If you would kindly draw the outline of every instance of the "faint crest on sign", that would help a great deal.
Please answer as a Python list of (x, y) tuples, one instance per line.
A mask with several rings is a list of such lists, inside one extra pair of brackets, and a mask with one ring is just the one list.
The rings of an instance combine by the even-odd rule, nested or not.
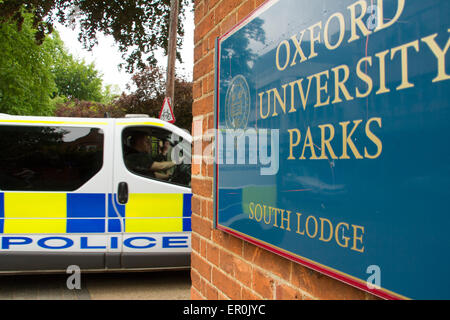
[(239, 129), (245, 130), (247, 127), (250, 111), (250, 92), (248, 84), (246, 80), (242, 75), (238, 75), (233, 78), (227, 91), (225, 104), (226, 120), (226, 125), (228, 129), (238, 130)]

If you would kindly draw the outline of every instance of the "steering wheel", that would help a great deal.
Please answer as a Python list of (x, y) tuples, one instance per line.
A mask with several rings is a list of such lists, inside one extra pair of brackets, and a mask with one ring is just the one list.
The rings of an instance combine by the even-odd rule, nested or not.
[(184, 185), (189, 185), (191, 176), (191, 164), (186, 164), (182, 163), (178, 165), (177, 165), (170, 179), (170, 182), (173, 182)]

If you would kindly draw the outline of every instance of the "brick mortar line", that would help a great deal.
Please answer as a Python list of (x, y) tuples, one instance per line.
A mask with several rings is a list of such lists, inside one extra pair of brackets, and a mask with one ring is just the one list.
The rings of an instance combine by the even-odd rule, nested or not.
[[(198, 173), (200, 174), (193, 175), (190, 177), (195, 178), (198, 180), (203, 180), (210, 181), (214, 182), (214, 177), (208, 176), (203, 176), (202, 173)], [(207, 166), (211, 164), (208, 164), (204, 161), (203, 161), (198, 165), (203, 166), (203, 165)], [(204, 157), (200, 158), (203, 160), (206, 158)]]
[[(211, 178), (214, 183), (214, 177), (209, 176), (205, 176), (201, 174), (203, 173), (198, 173), (200, 174), (192, 175), (192, 178), (197, 178), (195, 179), (201, 180), (206, 179), (208, 181), (212, 181), (210, 180)], [(203, 165), (207, 166), (212, 165), (207, 163), (204, 161), (203, 161), (198, 165), (203, 166)], [(203, 160), (205, 160), (206, 158), (204, 157), (200, 158)], [(208, 159), (213, 159), (211, 156), (211, 158), (207, 158), (208, 161)]]
[(205, 117), (214, 116), (214, 112), (211, 112), (209, 113), (202, 115)]
[[(201, 119), (203, 120), (203, 118), (205, 118), (211, 115), (215, 115), (214, 114), (213, 110), (212, 112), (207, 113), (195, 116), (194, 118), (193, 116), (193, 120), (197, 120), (197, 121)], [(206, 95), (205, 93), (204, 95)]]
[[(205, 216), (200, 215), (197, 213), (195, 213), (200, 219), (205, 220), (212, 223), (212, 220), (210, 220), (206, 218), (203, 217)], [(195, 233), (200, 236), (202, 236), (198, 233)]]
[[(208, 282), (210, 281), (206, 281), (208, 280), (204, 278), (200, 272), (194, 269), (192, 270), (198, 275), (202, 282), (204, 281)], [(201, 289), (203, 288), (198, 288), (193, 285), (193, 282), (191, 286), (195, 288), (196, 288), (197, 291), (203, 296), (201, 293)], [(207, 299), (207, 297), (203, 297), (206, 299)]]
[[(217, 3), (211, 8), (209, 8), (208, 13), (213, 12), (211, 11), (215, 11), (215, 9), (220, 5), (218, 4), (222, 2), (221, 1), (217, 1)], [(202, 22), (208, 15), (208, 14), (204, 15), (203, 16), (198, 22), (196, 25), (196, 26)], [(205, 1), (203, 1), (198, 5), (203, 4), (205, 7)], [(194, 6), (194, 12), (196, 8)]]
[[(202, 256), (201, 255), (198, 251), (196, 251), (199, 257), (209, 265), (211, 266), (211, 280), (213, 277), (213, 270), (215, 269), (217, 270), (224, 275), (230, 278), (232, 278), (243, 288), (247, 289), (254, 294), (263, 300), (268, 298), (265, 298), (260, 294), (253, 289), (250, 288), (229, 274), (225, 272), (219, 267), (213, 264), (207, 259)], [(230, 299), (231, 299), (229, 296), (216, 286), (210, 281), (204, 277), (201, 273), (194, 268), (193, 270), (197, 273), (201, 279), (209, 284), (219, 292)], [(242, 290), (241, 292), (241, 299), (242, 297)]]
[[(193, 84), (201, 82), (211, 74), (211, 72), (205, 75), (203, 75), (199, 78), (194, 81), (193, 80)], [(205, 93), (201, 92), (203, 93), (197, 98), (193, 100), (194, 102), (199, 99), (206, 94), (207, 94), (209, 93)]]
[[(210, 263), (210, 261), (202, 257), (201, 253), (196, 251), (199, 258), (200, 259), (201, 259), (211, 267), (210, 273), (209, 275), (211, 279), (212, 279), (213, 274), (212, 274), (214, 266)], [(204, 281), (205, 281), (212, 284), (212, 280), (211, 281), (211, 282), (206, 279), (201, 273), (194, 268), (194, 271), (196, 271)], [(194, 249), (193, 251), (195, 251)]]
[[(207, 243), (212, 244), (234, 257), (242, 260), (249, 264), (254, 268), (260, 271), (265, 275), (277, 282), (279, 284), (283, 284), (287, 285), (293, 289), (298, 291), (311, 297), (311, 295), (303, 290), (292, 285), (292, 273), (293, 275), (292, 264), (289, 273), (289, 280), (286, 280), (277, 275), (276, 274), (266, 270), (256, 264), (256, 263), (246, 259), (241, 255), (237, 254), (225, 247), (219, 246), (213, 241), (196, 232), (195, 233), (199, 238), (199, 240), (202, 240)], [(212, 262), (209, 261), (207, 257), (203, 257), (200, 252), (198, 252), (199, 256), (212, 267), (215, 267), (222, 271), (220, 267), (215, 266)], [(213, 199), (199, 195), (195, 194), (198, 199), (209, 202), (213, 202)], [(199, 213), (195, 213), (198, 217), (204, 221), (210, 222), (212, 221)], [(236, 279), (236, 281), (246, 288), (254, 292), (254, 289), (250, 288), (240, 281)], [(214, 178), (199, 176), (203, 180), (207, 180), (211, 181)], [(277, 289), (274, 285), (273, 290)], [(211, 231), (215, 229), (212, 227)], [(276, 296), (276, 294), (273, 295)]]
[[(262, 300), (266, 300), (268, 299), (264, 297), (260, 294), (254, 290), (248, 287), (241, 283), (242, 282), (237, 281), (241, 286), (241, 293), (240, 291), (241, 298), (242, 300), (242, 289), (244, 289), (244, 288), (248, 290), (254, 295), (261, 299)], [(217, 269), (222, 273), (226, 275), (221, 269), (217, 268), (215, 269)], [(226, 296), (227, 296), (224, 292), (217, 288), (220, 292)]]
[(200, 200), (204, 200), (212, 202), (214, 202), (214, 200), (209, 197), (205, 197), (200, 195), (195, 194), (195, 196), (199, 198)]
[[(201, 57), (194, 61), (194, 65), (198, 62), (202, 60), (203, 58), (204, 57), (205, 57), (210, 54), (215, 54), (215, 42), (212, 47), (207, 49), (206, 50), (206, 54), (201, 53), (203, 54), (201, 56)], [(202, 48), (202, 52), (206, 49), (204, 49)]]
[[(204, 80), (204, 79), (208, 77), (212, 74), (214, 74), (215, 71), (213, 69), (212, 71), (202, 76), (194, 81), (194, 83), (200, 82)], [(202, 95), (198, 98), (194, 99), (194, 102), (198, 100), (202, 97), (206, 95), (209, 95), (211, 92), (207, 93), (202, 93)], [(214, 92), (214, 90), (211, 91)]]
[[(241, 285), (241, 287), (247, 289), (257, 296), (261, 298), (263, 300), (268, 298), (265, 298), (260, 294), (254, 290), (255, 289), (250, 288), (240, 281), (235, 278), (229, 274), (223, 271), (224, 270), (219, 267), (215, 266), (213, 267), (217, 269), (217, 270), (228, 277), (230, 277), (234, 279), (237, 283)], [(241, 292), (241, 299), (242, 297), (242, 290)], [(252, 266), (253, 268), (253, 265)], [(253, 284), (253, 281), (252, 282)]]
[[(202, 99), (214, 94), (215, 89), (214, 89), (209, 92), (205, 93), (202, 92), (202, 95), (194, 99), (193, 98), (193, 102), (196, 102)], [(206, 78), (210, 76), (210, 74), (207, 74), (197, 81), (194, 82), (200, 82), (204, 80)]]
[[(309, 295), (311, 294), (297, 287), (293, 286), (290, 280), (286, 280), (275, 274), (267, 270), (253, 262), (251, 262), (243, 258), (241, 259), (245, 261), (252, 265), (253, 268), (255, 268), (260, 271), (266, 276), (274, 280), (273, 287), (273, 298), (277, 300), (276, 291), (276, 284), (281, 285), (286, 285), (297, 291), (299, 291), (302, 295), (306, 294)], [(293, 271), (291, 266), (291, 269), (289, 273), (289, 278), (293, 277), (291, 276)], [(229, 253), (235, 256), (237, 255), (232, 252)], [(254, 292), (254, 289), (250, 289), (253, 290)]]
[[(206, 94), (203, 94), (201, 97), (194, 100), (193, 103), (197, 102), (204, 98), (208, 98), (209, 96), (213, 96), (214, 94), (214, 89), (213, 91)], [(197, 116), (199, 116), (198, 114)]]
[[(211, 91), (204, 93), (203, 92), (203, 91), (201, 95), (194, 99), (193, 98), (193, 102), (199, 101), (203, 97), (214, 93), (215, 89), (212, 89)], [(207, 78), (212, 74), (210, 73), (214, 73), (214, 71), (203, 76), (194, 82), (196, 83), (204, 81), (207, 81)], [(201, 89), (203, 90), (203, 88)]]
[[(200, 215), (201, 214), (196, 213), (196, 216), (199, 218), (203, 220), (205, 220), (212, 223), (212, 221), (208, 219), (205, 219), (204, 216)], [(198, 233), (195, 234), (200, 235)]]
[[(214, 44), (211, 48), (207, 49), (207, 50), (203, 48), (202, 46), (201, 51), (201, 52), (200, 56), (195, 59), (193, 64), (194, 66), (206, 58), (210, 55), (214, 55), (215, 53), (215, 47)], [(205, 52), (204, 52), (205, 50), (207, 51)]]
[[(206, 41), (208, 41), (209, 36), (213, 33), (216, 28), (219, 28), (219, 37), (221, 36), (220, 31), (220, 25), (224, 20), (230, 16), (232, 15), (230, 14), (226, 16), (219, 22), (221, 23), (216, 23), (214, 22), (213, 26), (202, 38), (198, 39), (198, 41), (194, 43), (194, 48), (198, 46), (201, 42)], [(195, 25), (195, 29), (196, 28), (198, 27), (200, 23), (197, 25)], [(194, 41), (195, 41), (195, 35), (194, 37)]]
[(210, 49), (209, 52), (208, 51), (206, 55), (204, 55), (202, 54), (200, 59), (199, 59), (195, 61), (194, 62), (194, 66), (199, 63), (203, 60), (205, 59), (210, 55), (215, 53), (213, 49)]
[(200, 296), (203, 300), (207, 300), (206, 297), (203, 296), (201, 292), (194, 287), (195, 286), (191, 286), (191, 289), (193, 287), (196, 292), (197, 292), (198, 296)]
[[(195, 116), (194, 118), (193, 116), (193, 122), (202, 120), (202, 129), (204, 129), (203, 126), (203, 120), (206, 120), (204, 119), (210, 117), (208, 116), (213, 116), (214, 118), (214, 112), (210, 112), (205, 114)], [(196, 136), (199, 138), (202, 136)], [(210, 129), (212, 128), (207, 128)]]
[[(221, 24), (229, 17), (233, 14), (237, 14), (239, 9), (245, 4), (245, 1), (242, 1), (239, 6), (236, 7), (226, 15), (224, 16), (220, 22), (215, 21), (216, 19), (215, 12), (214, 15), (214, 23), (213, 25), (214, 27), (210, 29), (208, 33), (206, 33), (203, 37), (199, 39), (197, 43), (194, 43), (194, 48), (200, 42), (204, 40), (212, 33), (215, 28), (216, 27), (220, 27)], [(195, 25), (195, 28), (207, 17), (209, 13), (216, 10), (216, 9), (222, 1), (218, 1), (215, 6), (208, 11), (208, 14), (204, 15), (200, 21)], [(256, 3), (254, 2), (255, 9), (256, 9)], [(225, 34), (227, 31), (229, 30), (225, 30)], [(222, 35), (219, 31), (220, 36)]]
[[(269, 271), (258, 265), (254, 262), (250, 261), (228, 249), (225, 247), (221, 247), (217, 246), (220, 248), (231, 255), (240, 259), (246, 262), (270, 278), (277, 281), (279, 285), (280, 284), (285, 284), (292, 288), (293, 289), (299, 291), (300, 293), (305, 294), (308, 296), (313, 297), (311, 294), (299, 288), (294, 286), (290, 281), (291, 281), (293, 272), (291, 264), (291, 269), (289, 273), (289, 280), (286, 280), (275, 274)], [(255, 290), (248, 287), (243, 283), (236, 279), (236, 281), (240, 283), (245, 287), (253, 291)], [(205, 238), (205, 241), (209, 242), (214, 244), (214, 242), (210, 240)]]
[[(216, 247), (246, 262), (252, 266), (252, 268), (255, 268), (260, 271), (265, 275), (274, 280), (279, 284), (283, 284), (288, 286), (295, 290), (300, 292), (303, 295), (305, 295), (314, 299), (317, 299), (307, 292), (297, 287), (293, 286), (290, 280), (286, 280), (273, 273), (270, 272), (257, 265), (257, 264), (246, 259), (242, 256), (240, 256), (233, 252), (229, 250), (225, 247), (219, 246), (214, 242), (212, 240), (208, 239), (197, 233), (196, 234), (206, 242), (217, 245)], [(205, 262), (212, 267), (214, 267), (219, 270), (226, 275), (233, 278), (233, 279), (244, 287), (255, 293), (254, 289), (250, 288), (240, 281), (229, 274), (223, 271), (220, 267), (215, 265), (206, 258), (201, 255), (201, 253), (196, 251), (201, 259)], [(293, 271), (292, 266), (289, 273), (289, 277), (291, 280)], [(276, 286), (274, 285), (272, 290), (275, 290), (274, 299), (276, 299)], [(212, 276), (212, 268), (211, 270), (211, 278)], [(203, 220), (208, 220), (207, 218)], [(219, 260), (220, 256), (219, 254)], [(219, 263), (220, 264), (220, 259)]]
[[(209, 58), (210, 55), (215, 55), (215, 53), (212, 49), (207, 55), (202, 56), (202, 58), (194, 62), (194, 67), (192, 68), (195, 68), (195, 66), (201, 63), (205, 60)], [(212, 70), (205, 74), (200, 77), (193, 82), (196, 82), (208, 76), (212, 73), (213, 73), (215, 68), (212, 69)], [(214, 60), (213, 62), (215, 62)]]
[[(203, 93), (199, 96), (193, 99), (193, 103), (196, 102), (200, 101), (203, 98), (207, 98), (210, 94), (214, 94), (215, 93), (215, 89), (211, 89), (213, 90), (210, 90), (204, 93), (202, 92)], [(204, 79), (210, 76), (208, 75), (204, 77), (199, 81), (206, 81), (208, 80)], [(203, 88), (200, 89), (203, 90)]]
[[(212, 278), (212, 272), (214, 268), (224, 275), (235, 280), (241, 287), (246, 289), (263, 300), (268, 299), (267, 297), (264, 297), (254, 289), (249, 287), (245, 284), (238, 280), (228, 273), (224, 271), (219, 267), (213, 264), (207, 259), (204, 258), (200, 253), (196, 251), (200, 258), (204, 261), (211, 266), (211, 280)], [(291, 288), (299, 292), (302, 296), (306, 296), (312, 299), (316, 299), (308, 293), (298, 288), (287, 282), (283, 279), (278, 277), (272, 277), (268, 277), (276, 280), (278, 285), (286, 285)], [(228, 297), (223, 291), (218, 288), (211, 282), (204, 278), (202, 274), (195, 269), (193, 270), (205, 281), (224, 295)], [(267, 276), (268, 276), (267, 272), (264, 272), (265, 270), (253, 263), (248, 263), (255, 269), (260, 270)], [(277, 298), (276, 291), (276, 287), (277, 286), (273, 285), (273, 299), (276, 300)], [(247, 262), (247, 260), (241, 259)], [(241, 298), (242, 296), (242, 290), (241, 292)]]
[[(193, 80), (194, 83), (200, 81), (204, 78), (214, 73), (215, 72), (215, 68), (214, 68), (208, 72)], [(207, 55), (201, 56), (203, 57), (199, 59), (195, 61), (194, 62), (194, 66), (198, 63), (199, 63), (207, 57), (208, 55), (215, 54), (215, 48), (210, 50), (212, 52), (207, 53)]]
[[(214, 264), (207, 258), (202, 256), (200, 252), (199, 252), (195, 250), (192, 250), (196, 252), (199, 257), (203, 261), (211, 267), (211, 272), (210, 274), (211, 282), (207, 279), (199, 272), (194, 268), (193, 270), (199, 274), (202, 279), (210, 284), (220, 292), (224, 295), (228, 297), (226, 294), (212, 283), (212, 273), (214, 268), (216, 269), (228, 277), (230, 277), (230, 275), (226, 273), (219, 267)], [(198, 234), (199, 238), (203, 238), (204, 242), (211, 243), (215, 243), (211, 241)], [(235, 279), (236, 282), (242, 285), (243, 285), (239, 280)], [(253, 290), (244, 285), (245, 287), (253, 292)], [(220, 258), (220, 253), (219, 255), (219, 260)]]
[(192, 176), (198, 180), (203, 180), (215, 182), (213, 180), (215, 179), (212, 177), (207, 177), (200, 175), (196, 176)]
[(209, 178), (214, 179), (210, 177), (205, 177), (201, 175), (192, 175), (192, 178), (194, 178), (198, 180), (203, 180)]
[[(196, 234), (206, 242), (211, 244), (215, 244), (217, 248), (222, 250), (229, 254), (242, 260), (250, 265), (254, 268), (260, 271), (265, 275), (274, 280), (281, 285), (286, 285), (291, 288), (299, 292), (303, 295), (310, 298), (315, 300), (319, 299), (308, 292), (300, 288), (293, 285), (291, 281), (292, 281), (293, 271), (293, 267), (292, 267), (295, 262), (285, 259), (293, 263), (291, 266), (291, 269), (289, 273), (289, 280), (286, 280), (268, 270), (267, 270), (253, 262), (248, 260), (242, 256), (237, 254), (225, 247), (217, 245), (218, 244), (209, 239), (205, 238), (202, 235)], [(229, 274), (224, 271), (220, 267), (213, 264), (205, 257), (203, 257), (199, 252), (199, 256), (210, 265), (218, 269), (223, 273), (228, 276), (232, 278), (241, 285), (254, 293), (258, 293), (257, 292)], [(372, 295), (366, 292), (365, 298), (368, 300), (368, 297)], [(272, 288), (276, 291), (276, 285)], [(276, 294), (274, 294), (274, 299), (276, 299)], [(222, 232), (224, 231), (218, 230)], [(261, 296), (260, 294), (257, 295)]]
[[(223, 295), (230, 299), (232, 299), (227, 295), (220, 289), (215, 285), (212, 282), (205, 278), (204, 277), (201, 273), (194, 269), (194, 270), (204, 282), (208, 283), (210, 286), (216, 289), (219, 294), (219, 292)], [(219, 269), (217, 270), (221, 270), (213, 265), (211, 267), (211, 273), (210, 275), (212, 280), (212, 273), (212, 272), (214, 268)], [(198, 255), (202, 258), (203, 258), (200, 254)]]
[[(246, 1), (243, 1), (236, 7), (226, 15), (224, 16), (220, 22), (218, 22), (214, 21), (213, 27), (201, 38), (199, 39), (197, 43), (194, 43), (194, 47), (197, 47), (198, 44), (203, 41), (217, 28), (229, 17), (234, 14), (237, 14), (240, 8), (246, 4)], [(208, 14), (204, 15), (200, 21), (199, 20), (197, 24), (195, 24), (195, 28), (197, 28), (200, 23), (207, 17), (209, 13), (216, 10), (219, 5), (223, 1), (218, 1), (213, 7), (209, 9)], [(254, 6), (252, 12), (258, 8), (259, 6), (256, 5), (256, 1), (253, 2)], [(236, 22), (239, 24), (240, 20)], [(194, 66), (196, 62), (197, 61), (194, 61)], [(228, 31), (226, 29), (225, 33)], [(204, 4), (204, 0), (202, 3)], [(225, 1), (227, 0), (222, 0)]]
[[(239, 6), (234, 8), (234, 9), (221, 19), (220, 23), (219, 23), (215, 21), (213, 27), (209, 31), (209, 32), (204, 35), (203, 38), (199, 39), (197, 43), (194, 43), (194, 47), (197, 47), (202, 41), (207, 40), (208, 36), (217, 28), (229, 17), (234, 14), (237, 14), (239, 10), (246, 2), (244, 1), (242, 2), (241, 2)], [(211, 7), (208, 13), (209, 13), (216, 9), (222, 1), (218, 1), (212, 9)], [(195, 28), (205, 19), (208, 14), (207, 14), (203, 16), (203, 17), (195, 26)], [(204, 56), (202, 54), (202, 59), (198, 60), (199, 61), (200, 61), (205, 57), (210, 54), (214, 51), (212, 48), (208, 54)], [(256, 1), (253, 2), (254, 6), (252, 12), (258, 8), (259, 6), (256, 5)], [(237, 20), (237, 24), (238, 23), (242, 20)], [(194, 61), (194, 66), (195, 64), (198, 61)], [(225, 33), (229, 31), (227, 30), (226, 29)], [(220, 36), (219, 37), (221, 36), (220, 32), (219, 31)], [(225, 1), (227, 0), (222, 0)]]

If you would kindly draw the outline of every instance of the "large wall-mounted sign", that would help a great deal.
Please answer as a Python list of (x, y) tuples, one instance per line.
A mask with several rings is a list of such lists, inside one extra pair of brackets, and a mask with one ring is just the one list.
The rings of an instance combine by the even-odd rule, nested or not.
[(216, 41), (216, 158), (215, 187), (216, 227), (314, 269), (385, 298), (450, 299), (450, 80), (449, 52), (450, 42), (450, 0), (279, 0), (268, 1), (245, 20)]

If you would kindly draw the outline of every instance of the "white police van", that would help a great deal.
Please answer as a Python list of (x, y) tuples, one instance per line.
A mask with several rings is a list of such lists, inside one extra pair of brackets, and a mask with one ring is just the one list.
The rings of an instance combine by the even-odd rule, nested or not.
[[(154, 118), (131, 117), (117, 119), (67, 118), (16, 116), (0, 114), (0, 273), (21, 272), (65, 271), (69, 265), (77, 265), (83, 270), (119, 270), (185, 268), (190, 266), (191, 236), (191, 205), (190, 166), (192, 137), (185, 131), (171, 124)], [(127, 161), (128, 155), (138, 153), (133, 143), (135, 136), (144, 136), (149, 149), (144, 163), (150, 164), (148, 170), (133, 167), (138, 161)], [(164, 167), (152, 165), (173, 162), (177, 164)]]

